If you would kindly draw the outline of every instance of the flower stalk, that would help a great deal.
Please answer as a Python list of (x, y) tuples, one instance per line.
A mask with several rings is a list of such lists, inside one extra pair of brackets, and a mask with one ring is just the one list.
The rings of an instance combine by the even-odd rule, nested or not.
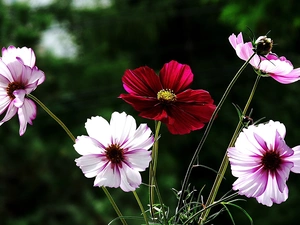
[[(238, 79), (243, 71), (249, 63), (251, 59), (255, 56), (255, 53), (253, 53), (250, 58), (246, 61), (238, 71), (231, 81), (224, 93), (221, 99), (211, 117), (209, 122), (199, 143), (191, 160), (189, 165), (184, 179), (183, 182), (181, 190), (181, 194), (179, 197), (178, 204), (176, 209), (176, 213), (182, 206), (184, 195), (184, 191), (187, 187), (190, 175), (195, 162), (204, 144), (212, 126), (215, 119), (219, 111), (223, 105), (227, 97), (235, 83)], [(178, 221), (179, 215), (176, 214), (177, 218), (177, 223)]]
[[(226, 150), (218, 172), (216, 177), (212, 188), (208, 197), (207, 201), (205, 205), (206, 207), (212, 204), (213, 204), (214, 201), (219, 189), (221, 183), (227, 168), (229, 161), (228, 162), (227, 150)], [(261, 76), (257, 75), (255, 82), (252, 89), (249, 97), (243, 110), (242, 115), (246, 115), (247, 112), (252, 100), (258, 85)], [(233, 146), (242, 128), (243, 123), (242, 122), (242, 118), (240, 118), (234, 133), (230, 142), (228, 146), (228, 148)], [(198, 224), (204, 224), (207, 217), (208, 217), (210, 211), (210, 207), (208, 209), (204, 211), (202, 215), (200, 216)]]
[(152, 152), (152, 161), (150, 162), (149, 175), (149, 197), (150, 213), (152, 218), (156, 217), (154, 215), (154, 190), (157, 189), (156, 178), (156, 174), (158, 158), (158, 149), (159, 143), (158, 141), (159, 137), (159, 133), (161, 125), (161, 121), (155, 121), (155, 134), (154, 139), (155, 141), (153, 145)]
[[(64, 123), (44, 104), (36, 97), (31, 94), (26, 95), (33, 100), (45, 110), (48, 114), (49, 115), (63, 128), (73, 142), (76, 140), (73, 134), (72, 133)], [(113, 198), (110, 194), (106, 187), (102, 186), (102, 188), (104, 192), (109, 200), (114, 209), (121, 221), (123, 225), (128, 225), (121, 212), (118, 207)]]

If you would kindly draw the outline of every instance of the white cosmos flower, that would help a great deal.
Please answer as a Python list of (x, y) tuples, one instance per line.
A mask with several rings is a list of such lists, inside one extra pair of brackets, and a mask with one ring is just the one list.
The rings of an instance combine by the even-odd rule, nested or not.
[(151, 151), (149, 151), (154, 142), (154, 138), (150, 129), (146, 124), (141, 124), (137, 129), (135, 120), (132, 116), (128, 115), (124, 112), (122, 113), (114, 112), (111, 117), (110, 124), (103, 117), (97, 116), (87, 120), (85, 127), (89, 136), (84, 135), (77, 137), (74, 147), (77, 152), (82, 156), (75, 160), (77, 166), (79, 166), (86, 177), (90, 178), (95, 177), (94, 186), (104, 186), (116, 188), (119, 187), (124, 191), (134, 191), (142, 183), (141, 178), (140, 171), (144, 171), (148, 167), (151, 160)]
[(286, 182), (288, 179), (290, 171), (296, 173), (300, 173), (300, 146), (290, 148), (284, 141), (286, 129), (283, 123), (271, 121), (265, 124), (252, 125), (247, 128), (244, 128), (238, 137), (234, 147), (228, 148), (228, 155), (233, 176), (238, 178), (233, 185), (233, 190), (238, 190), (239, 194), (249, 197), (255, 197), (259, 203), (270, 206), (274, 203), (278, 204), (284, 202), (288, 197), (288, 189)]

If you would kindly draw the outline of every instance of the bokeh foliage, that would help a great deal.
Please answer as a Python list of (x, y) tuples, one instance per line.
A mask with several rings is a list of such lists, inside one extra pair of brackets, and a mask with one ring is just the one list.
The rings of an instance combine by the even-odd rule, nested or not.
[[(47, 80), (32, 93), (45, 103), (68, 126), (75, 136), (85, 134), (84, 124), (87, 118), (96, 115), (100, 115), (108, 119), (113, 111), (125, 111), (133, 116), (140, 122), (146, 122), (153, 128), (154, 123), (138, 117), (138, 113), (117, 97), (123, 91), (121, 77), (126, 69), (147, 65), (158, 71), (167, 62), (172, 59), (190, 65), (195, 75), (192, 88), (208, 90), (217, 103), (229, 82), (242, 63), (236, 56), (228, 41), (228, 35), (243, 31), (245, 40), (253, 38), (248, 26), (256, 36), (264, 35), (271, 30), (269, 34), (275, 41), (274, 51), (279, 55), (286, 55), (298, 68), (300, 64), (299, 28), (300, 22), (299, 11), (300, 3), (292, 0), (282, 3), (269, 0), (257, 1), (191, 0), (187, 1), (169, 0), (160, 1), (144, 0), (112, 0), (109, 7), (75, 8), (70, 0), (58, 0), (46, 6), (32, 7), (27, 2), (7, 4), (0, 0), (0, 29), (1, 45), (6, 47), (10, 45), (32, 47), (37, 55), (37, 66), (45, 72)], [(1, 142), (0, 147), (0, 224), (16, 225), (61, 224), (77, 224), (96, 225), (106, 224), (114, 218), (115, 214), (101, 189), (92, 187), (94, 179), (87, 179), (75, 165), (74, 160), (78, 155), (74, 150), (72, 142), (64, 132), (42, 109), (38, 107), (38, 114), (33, 126), (29, 126), (24, 136), (19, 137), (17, 117), (0, 127)], [(269, 78), (263, 78), (260, 83), (252, 105), (254, 120), (264, 117), (283, 122), (287, 128), (287, 143), (292, 147), (299, 144), (299, 83), (282, 85)], [(172, 137), (163, 125), (159, 153), (158, 181), (166, 203), (173, 213), (176, 200), (171, 188), (179, 189), (186, 169), (203, 131), (195, 131), (188, 135)], [(217, 170), (238, 120), (235, 110), (231, 103), (244, 106), (256, 75), (249, 66), (237, 83), (220, 113), (199, 158), (199, 163)], [(290, 190), (289, 200), (280, 205), (275, 205), (270, 208), (260, 205), (252, 198), (240, 204), (253, 216), (255, 224), (273, 225), (298, 223), (297, 204), (300, 199), (297, 193), (300, 177), (292, 174), (288, 182)], [(78, 49), (78, 54), (72, 58), (60, 58), (45, 50), (39, 45), (42, 33), (54, 23), (59, 24), (71, 34)], [(203, 193), (205, 199), (215, 177), (214, 172), (198, 166), (193, 170), (191, 183), (198, 191), (206, 184)], [(136, 216), (140, 213), (132, 194), (123, 192), (117, 189), (109, 189), (125, 215)], [(230, 189), (234, 179), (228, 170), (220, 191), (219, 197)], [(249, 222), (239, 211), (232, 209), (237, 224), (245, 224)], [(224, 212), (213, 224), (230, 224), (229, 216)], [(145, 205), (147, 204), (147, 187), (143, 184), (138, 191)], [(129, 220), (130, 225), (141, 224), (141, 221)], [(147, 172), (143, 172), (143, 179), (147, 184)]]

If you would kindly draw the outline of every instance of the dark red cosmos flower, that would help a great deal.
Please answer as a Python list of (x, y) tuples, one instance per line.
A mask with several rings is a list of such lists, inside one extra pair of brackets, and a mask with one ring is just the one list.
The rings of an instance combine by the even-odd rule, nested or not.
[(133, 106), (134, 109), (140, 112), (139, 116), (149, 119), (160, 121), (166, 124), (169, 130), (173, 134), (186, 134), (191, 132), (191, 131), (203, 128), (205, 123), (207, 123), (216, 107), (213, 103), (213, 100), (208, 92), (204, 90), (193, 90), (188, 88), (193, 80), (193, 74), (189, 66), (172, 60), (164, 65), (159, 74), (158, 77), (154, 70), (146, 66), (131, 70), (126, 70), (122, 78), (123, 86), (128, 93), (118, 96), (128, 103)]

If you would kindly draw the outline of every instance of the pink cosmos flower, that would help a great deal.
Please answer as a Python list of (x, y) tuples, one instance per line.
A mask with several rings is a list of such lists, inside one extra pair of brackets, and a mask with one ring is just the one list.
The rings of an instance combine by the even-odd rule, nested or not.
[(297, 173), (300, 173), (300, 146), (290, 148), (284, 141), (286, 130), (285, 126), (279, 122), (270, 121), (266, 124), (252, 125), (247, 128), (244, 128), (238, 137), (234, 147), (228, 149), (228, 155), (233, 176), (238, 178), (233, 185), (233, 190), (238, 190), (239, 194), (249, 197), (255, 197), (259, 203), (270, 206), (274, 203), (278, 204), (285, 201), (288, 197), (288, 188), (286, 184), (290, 171)]
[(76, 142), (74, 145), (75, 150), (82, 156), (76, 160), (76, 165), (80, 167), (85, 176), (89, 178), (95, 177), (94, 186), (106, 186), (115, 188), (119, 187), (124, 191), (134, 191), (141, 183), (141, 176), (139, 172), (144, 170), (148, 167), (151, 160), (151, 151), (147, 151), (154, 144), (154, 138), (149, 127), (145, 124), (141, 124), (136, 130), (136, 123), (133, 117), (123, 112), (123, 113), (114, 112), (111, 117), (110, 124), (103, 118), (98, 116), (87, 120), (85, 127), (89, 136), (84, 135), (77, 137)]
[[(266, 76), (270, 76), (277, 81), (283, 84), (289, 84), (298, 81), (300, 78), (300, 68), (294, 68), (291, 62), (284, 57), (278, 57), (275, 53), (270, 53), (264, 56), (266, 57), (256, 55), (251, 59), (250, 63), (254, 68), (256, 70), (261, 74)], [(239, 33), (237, 37), (235, 34), (229, 35), (229, 41), (232, 46), (235, 49), (237, 56), (243, 60), (247, 61), (254, 52), (252, 43), (248, 42), (244, 43), (242, 33)]]
[(45, 76), (43, 72), (38, 69), (35, 65), (35, 55), (32, 49), (25, 47), (21, 48), (17, 48), (13, 46), (9, 46), (6, 50), (6, 48), (2, 48), (2, 57), (0, 60), (0, 114), (6, 111), (4, 118), (0, 121), (0, 125), (9, 120), (17, 113), (19, 118), (20, 126), (19, 134), (22, 135), (26, 132), (27, 123), (32, 125), (32, 121), (36, 118), (36, 104), (30, 99), (26, 98), (26, 95), (32, 92), (40, 84), (45, 80)]
[(159, 74), (159, 76), (157, 76), (153, 69), (146, 66), (138, 68), (134, 70), (126, 70), (124, 75), (122, 78), (124, 88), (129, 94), (121, 94), (119, 97), (134, 107), (134, 109), (140, 112), (139, 116), (165, 123), (172, 134), (186, 134), (194, 130), (203, 128), (205, 123), (209, 121), (212, 114), (216, 107), (213, 103), (213, 100), (208, 92), (204, 90), (193, 90), (188, 88), (191, 84), (193, 80), (193, 73), (188, 65), (181, 64), (175, 61), (171, 61), (164, 65)]

